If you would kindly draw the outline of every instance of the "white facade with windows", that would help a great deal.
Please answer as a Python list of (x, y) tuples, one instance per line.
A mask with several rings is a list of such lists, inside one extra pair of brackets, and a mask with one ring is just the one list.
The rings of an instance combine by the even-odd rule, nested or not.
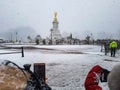
[(58, 28), (58, 24), (59, 24), (57, 20), (57, 13), (55, 13), (53, 23), (52, 21), (53, 25), (53, 28), (51, 30), (51, 36), (50, 34), (51, 40), (51, 44), (57, 44), (57, 41), (58, 43), (60, 39), (61, 41), (62, 36), (61, 38), (60, 30)]

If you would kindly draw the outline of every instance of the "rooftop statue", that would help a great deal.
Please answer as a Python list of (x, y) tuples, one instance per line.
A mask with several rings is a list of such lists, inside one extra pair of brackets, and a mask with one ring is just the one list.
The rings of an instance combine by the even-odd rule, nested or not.
[(54, 21), (57, 21), (57, 12), (55, 12), (54, 15)]

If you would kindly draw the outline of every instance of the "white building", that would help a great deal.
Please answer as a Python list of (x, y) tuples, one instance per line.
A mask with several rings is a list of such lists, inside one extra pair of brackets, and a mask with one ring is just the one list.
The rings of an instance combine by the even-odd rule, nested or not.
[(55, 44), (59, 43), (59, 42), (61, 39), (62, 38), (60, 32), (59, 27), (58, 29), (58, 24), (59, 24), (57, 20), (57, 13), (55, 11), (54, 16), (54, 18), (52, 24), (53, 22), (53, 28), (49, 31), (51, 31), (51, 36), (50, 34), (51, 40), (51, 44)]

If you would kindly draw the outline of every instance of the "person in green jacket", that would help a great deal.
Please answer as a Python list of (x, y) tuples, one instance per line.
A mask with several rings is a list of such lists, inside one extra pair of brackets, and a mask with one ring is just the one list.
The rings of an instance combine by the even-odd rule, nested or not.
[(117, 42), (114, 40), (110, 43), (109, 47), (111, 51), (111, 57), (115, 57), (116, 51), (116, 50), (118, 46)]

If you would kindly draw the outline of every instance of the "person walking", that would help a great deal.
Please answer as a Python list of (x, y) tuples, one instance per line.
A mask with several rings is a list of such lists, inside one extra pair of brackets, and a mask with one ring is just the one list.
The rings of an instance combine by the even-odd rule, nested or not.
[(109, 46), (108, 42), (104, 42), (104, 51), (106, 56), (109, 51)]
[(114, 39), (110, 44), (109, 47), (111, 51), (111, 57), (115, 57), (116, 51), (116, 50), (118, 47), (117, 43)]

